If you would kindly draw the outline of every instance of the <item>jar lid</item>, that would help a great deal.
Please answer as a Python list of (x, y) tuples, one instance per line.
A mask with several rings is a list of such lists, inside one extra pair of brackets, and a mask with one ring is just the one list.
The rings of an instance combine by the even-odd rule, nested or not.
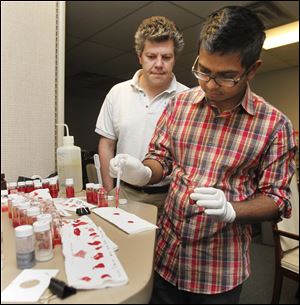
[(18, 206), (19, 206), (19, 209), (26, 209), (30, 208), (31, 205), (30, 202), (26, 201), (25, 202), (21, 202)]
[(32, 225), (22, 225), (15, 228), (15, 233), (16, 237), (24, 237), (31, 236), (33, 233), (33, 229)]
[(34, 232), (40, 232), (48, 230), (50, 230), (50, 223), (48, 221), (40, 220), (41, 221), (37, 221), (33, 223), (33, 228)]
[(39, 215), (40, 213), (40, 208), (36, 206), (32, 207), (28, 209), (27, 210), (27, 216), (32, 216)]
[(52, 215), (50, 214), (41, 214), (37, 216), (37, 221), (48, 221), (48, 222), (52, 221)]

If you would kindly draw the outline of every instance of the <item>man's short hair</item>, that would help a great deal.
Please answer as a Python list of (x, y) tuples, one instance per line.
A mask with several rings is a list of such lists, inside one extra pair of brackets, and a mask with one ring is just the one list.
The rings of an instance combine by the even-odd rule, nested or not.
[(184, 47), (184, 42), (182, 34), (179, 31), (175, 23), (167, 18), (163, 16), (153, 16), (143, 20), (139, 26), (135, 34), (135, 50), (139, 57), (142, 54), (146, 40), (160, 42), (169, 40), (173, 40), (174, 44), (174, 50), (175, 56), (182, 51)]
[(235, 53), (239, 53), (241, 57), (241, 65), (247, 69), (259, 59), (265, 37), (264, 26), (260, 19), (250, 10), (241, 6), (226, 6), (212, 13), (203, 24), (200, 34), (198, 46), (198, 53), (201, 47), (210, 53), (218, 53), (222, 54)]

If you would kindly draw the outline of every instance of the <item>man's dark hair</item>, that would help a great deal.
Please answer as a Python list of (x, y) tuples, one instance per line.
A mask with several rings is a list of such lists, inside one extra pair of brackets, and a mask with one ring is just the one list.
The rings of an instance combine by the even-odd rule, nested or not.
[(210, 53), (219, 53), (223, 54), (234, 53), (239, 53), (241, 57), (241, 65), (247, 69), (259, 59), (263, 43), (265, 39), (264, 25), (258, 17), (250, 10), (241, 6), (226, 6), (212, 13), (203, 24), (198, 45), (198, 53), (201, 47)]

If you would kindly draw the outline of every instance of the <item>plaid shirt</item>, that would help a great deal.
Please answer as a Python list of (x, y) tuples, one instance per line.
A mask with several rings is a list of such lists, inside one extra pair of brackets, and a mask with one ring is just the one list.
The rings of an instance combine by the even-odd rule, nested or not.
[(246, 93), (240, 104), (230, 111), (226, 111), (220, 114), (217, 109), (208, 103), (204, 97), (204, 92), (198, 87), (185, 91), (171, 99), (159, 120), (145, 159), (155, 159), (163, 166), (163, 176), (172, 173), (172, 180), (163, 213), (158, 223), (160, 228), (157, 241), (155, 269), (162, 277), (180, 289), (196, 293), (212, 294), (225, 292), (242, 283), (250, 274), (249, 248), (251, 240), (251, 225), (217, 222), (200, 212), (200, 208), (189, 201), (189, 195), (196, 186), (214, 187), (223, 190), (228, 201), (235, 202), (253, 199), (256, 194), (262, 194), (273, 198), (282, 216), (289, 217), (291, 212), (291, 206), (289, 201), (290, 191), (288, 184), (295, 170), (294, 158), (296, 147), (293, 128), (286, 116), (252, 92), (248, 86)]

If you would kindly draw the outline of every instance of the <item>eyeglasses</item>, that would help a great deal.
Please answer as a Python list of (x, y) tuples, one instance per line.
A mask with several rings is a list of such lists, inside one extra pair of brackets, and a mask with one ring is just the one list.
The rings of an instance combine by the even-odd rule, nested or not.
[(230, 88), (230, 87), (234, 87), (244, 76), (244, 75), (248, 73), (249, 69), (244, 72), (240, 77), (235, 79), (219, 77), (217, 76), (211, 76), (211, 75), (197, 70), (195, 67), (198, 62), (199, 57), (198, 55), (192, 67), (192, 72), (196, 78), (202, 81), (208, 82), (212, 79), (214, 80), (217, 85)]

